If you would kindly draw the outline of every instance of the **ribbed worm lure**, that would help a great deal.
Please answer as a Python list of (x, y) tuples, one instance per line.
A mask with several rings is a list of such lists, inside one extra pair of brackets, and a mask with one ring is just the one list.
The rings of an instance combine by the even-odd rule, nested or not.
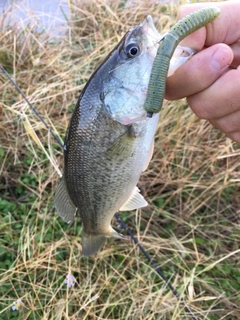
[(180, 41), (190, 34), (204, 26), (218, 17), (220, 13), (220, 9), (216, 7), (207, 7), (194, 12), (188, 15), (174, 25), (170, 30), (160, 41), (160, 43), (152, 68), (149, 82), (144, 108), (147, 112), (147, 116), (151, 117), (153, 113), (158, 113), (161, 109), (165, 93), (166, 82), (170, 61), (175, 50)]

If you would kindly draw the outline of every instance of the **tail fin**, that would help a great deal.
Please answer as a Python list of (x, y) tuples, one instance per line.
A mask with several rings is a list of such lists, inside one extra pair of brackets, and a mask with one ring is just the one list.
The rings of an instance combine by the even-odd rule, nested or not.
[(92, 255), (98, 251), (102, 246), (104, 243), (106, 239), (107, 238), (103, 235), (101, 235), (87, 236), (83, 230), (82, 239), (82, 252), (85, 257)]
[(111, 237), (118, 238), (126, 240), (127, 240), (131, 239), (127, 236), (124, 236), (116, 231), (110, 226), (109, 227), (109, 233), (105, 235), (101, 234), (99, 235), (87, 235), (83, 230), (82, 237), (82, 252), (84, 256), (88, 256), (92, 255), (98, 251), (102, 246), (107, 238)]

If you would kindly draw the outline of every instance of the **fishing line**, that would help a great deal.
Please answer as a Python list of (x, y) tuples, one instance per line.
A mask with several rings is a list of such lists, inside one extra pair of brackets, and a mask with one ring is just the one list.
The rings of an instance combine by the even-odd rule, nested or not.
[[(186, 303), (184, 299), (183, 299), (175, 288), (171, 285), (170, 280), (167, 279), (164, 275), (162, 271), (158, 265), (154, 262), (150, 256), (142, 246), (137, 239), (128, 228), (124, 222), (123, 222), (118, 213), (114, 213), (117, 220), (138, 247), (142, 253), (146, 258), (150, 264), (153, 268), (166, 284), (167, 286), (172, 292), (176, 297), (178, 301), (182, 303), (185, 309), (190, 315), (194, 320), (198, 320), (198, 319), (193, 313)], [(64, 151), (64, 146), (60, 139), (53, 131), (43, 118), (35, 108), (29, 101), (22, 91), (1, 64), (0, 63), (0, 68), (4, 74), (5, 74), (12, 84), (14, 86), (30, 107), (34, 113), (42, 122), (58, 144)]]
[(147, 252), (139, 242), (138, 240), (132, 233), (125, 224), (120, 217), (118, 213), (115, 213), (115, 216), (117, 220), (120, 224), (125, 230), (129, 235), (133, 241), (138, 247), (142, 253), (146, 258), (153, 268), (157, 273), (163, 280), (166, 284), (167, 286), (173, 293), (177, 298), (179, 302), (181, 302), (184, 306), (185, 310), (191, 315), (192, 319), (197, 320), (199, 319), (193, 314), (193, 313), (186, 303), (184, 299), (183, 299), (175, 288), (171, 285), (170, 280), (165, 277), (160, 267), (155, 263)]
[(35, 114), (42, 122), (45, 126), (47, 130), (51, 133), (56, 142), (64, 149), (64, 146), (62, 142), (59, 137), (55, 134), (51, 128), (46, 122), (44, 119), (38, 112), (35, 108), (30, 102), (25, 95), (21, 90), (16, 83), (10, 76), (8, 73), (0, 63), (0, 68), (2, 71), (7, 77), (20, 94), (24, 99), (26, 102), (30, 107)]

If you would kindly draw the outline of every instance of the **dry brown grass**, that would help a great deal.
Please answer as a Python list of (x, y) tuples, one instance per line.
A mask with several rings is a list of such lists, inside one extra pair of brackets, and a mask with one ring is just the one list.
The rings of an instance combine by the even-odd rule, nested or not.
[[(0, 109), (1, 132), (0, 143), (0, 231), (0, 319), (124, 319), (128, 320), (139, 319), (190, 319), (186, 312), (134, 245), (120, 241), (109, 241), (97, 256), (87, 258), (81, 257), (81, 222), (77, 219), (71, 227), (61, 221), (53, 209), (53, 195), (58, 177), (57, 168), (62, 168), (62, 152), (30, 109), (4, 76), (0, 75), (1, 96)], [(239, 319), (240, 312), (239, 301), (240, 274), (239, 249), (240, 234), (239, 193), (240, 172), (239, 167), (240, 147), (206, 123), (197, 119), (186, 105), (185, 100), (174, 102), (165, 102), (158, 128), (154, 157), (149, 168), (142, 176), (139, 186), (151, 205), (138, 213), (122, 214), (123, 219), (181, 294), (199, 319)], [(12, 29), (6, 27), (0, 31), (0, 62), (10, 73), (38, 110), (59, 135), (63, 137), (79, 92), (95, 68), (128, 29), (142, 20), (148, 14), (152, 14), (156, 19), (157, 30), (168, 29), (175, 21), (177, 6), (166, 6), (149, 1), (138, 1), (136, 6), (126, 8), (119, 6), (120, 0), (112, 1), (103, 0), (87, 1), (73, 0), (72, 5), (72, 14), (66, 34), (54, 40), (48, 33), (37, 34), (34, 22), (24, 29), (16, 24)], [(73, 274), (76, 279), (75, 287), (68, 289), (63, 282), (66, 274)], [(12, 302), (20, 298), (23, 304), (18, 311), (11, 311)]]

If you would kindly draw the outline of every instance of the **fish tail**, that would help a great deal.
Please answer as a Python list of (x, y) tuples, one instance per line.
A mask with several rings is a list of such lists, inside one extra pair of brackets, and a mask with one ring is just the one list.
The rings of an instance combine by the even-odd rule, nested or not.
[(82, 251), (83, 255), (87, 257), (96, 253), (102, 246), (105, 242), (106, 238), (104, 235), (92, 235), (90, 236), (83, 232), (82, 235)]
[(104, 235), (105, 234), (94, 235), (90, 235), (86, 234), (83, 230), (82, 237), (82, 252), (85, 257), (95, 254), (103, 245), (105, 242), (106, 238), (112, 237), (120, 239), (129, 240), (129, 237), (125, 236), (124, 236), (116, 231), (110, 226), (110, 229), (108, 234)]

